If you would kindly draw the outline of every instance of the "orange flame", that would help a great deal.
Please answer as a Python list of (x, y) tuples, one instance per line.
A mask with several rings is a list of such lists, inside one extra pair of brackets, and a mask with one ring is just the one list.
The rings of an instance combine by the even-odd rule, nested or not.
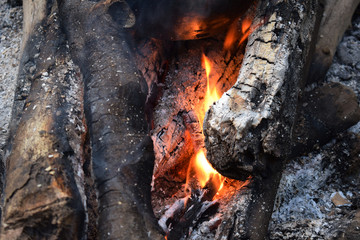
[[(204, 188), (209, 180), (213, 177), (214, 177), (218, 174), (222, 177), (211, 165), (206, 158), (204, 151), (201, 148), (196, 155), (194, 165), (197, 178), (198, 181), (201, 187)], [(219, 186), (217, 186), (218, 189), (220, 185), (218, 182)]]
[[(206, 149), (200, 149), (192, 160), (189, 166), (188, 173), (188, 178), (189, 178), (190, 172), (194, 172), (198, 183), (203, 188), (210, 182), (216, 193), (220, 189), (224, 182), (225, 178), (218, 173), (211, 165), (206, 158), (204, 150)], [(202, 62), (204, 69), (205, 67), (207, 82), (207, 87), (206, 92), (203, 103), (194, 109), (199, 119), (201, 128), (201, 130), (203, 126), (203, 122), (206, 112), (212, 104), (220, 98), (216, 90), (216, 82), (214, 83), (211, 82), (211, 74), (212, 66), (210, 60), (203, 54), (202, 58)], [(188, 185), (188, 179), (186, 185)]]
[(238, 31), (237, 30), (237, 25), (238, 21), (236, 19), (230, 26), (224, 41), (224, 45), (223, 46), (224, 50), (229, 50), (231, 47), (235, 42), (238, 39), (239, 35)]
[(244, 35), (246, 31), (247, 32), (249, 29), (251, 25), (251, 20), (249, 19), (244, 19), (242, 22), (242, 32)]
[(220, 97), (217, 92), (216, 87), (216, 83), (211, 83), (210, 80), (211, 69), (212, 69), (211, 63), (207, 57), (203, 54), (202, 59), (202, 63), (204, 68), (205, 68), (207, 80), (207, 87), (205, 97), (202, 105), (197, 106), (194, 110), (195, 110), (196, 114), (199, 119), (201, 128), (201, 130), (203, 126), (203, 122), (206, 112), (214, 102), (218, 100)]

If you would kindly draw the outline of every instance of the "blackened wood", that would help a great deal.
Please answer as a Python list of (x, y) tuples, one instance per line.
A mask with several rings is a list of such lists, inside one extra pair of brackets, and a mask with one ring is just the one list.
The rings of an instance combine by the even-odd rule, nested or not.
[(292, 148), (292, 156), (299, 156), (302, 154), (307, 153), (322, 145), (327, 143), (339, 133), (344, 131), (353, 125), (360, 121), (360, 109), (356, 94), (349, 88), (338, 83), (329, 83), (304, 93), (300, 101), (298, 111), (298, 117), (296, 120), (293, 133)]
[[(76, 68), (71, 62), (67, 53), (63, 35), (58, 24), (57, 8), (55, 4), (39, 15), (45, 17), (34, 23), (30, 36), (24, 37), (30, 41), (25, 42), (26, 46), (23, 53), (22, 66), (25, 66), (28, 61), (34, 61), (36, 71), (32, 72), (26, 67), (20, 71), (17, 95), (19, 97), (23, 85), (21, 81), (22, 77), (27, 75), (32, 77), (31, 90), (25, 104), (22, 98), (16, 105), (13, 112), (12, 139), (10, 146), (10, 154), (6, 160), (6, 184), (2, 222), (1, 239), (81, 239), (83, 234), (85, 216), (80, 187), (77, 183), (74, 172), (81, 164), (80, 159), (76, 155), (77, 151), (69, 140), (69, 132), (65, 131), (70, 124), (68, 118), (68, 103), (65, 95), (68, 94), (70, 78), (77, 78), (79, 73)], [(33, 54), (38, 50), (32, 40), (37, 39), (36, 45), (42, 45), (37, 58)], [(36, 8), (34, 5), (24, 10), (33, 15)], [(24, 109), (20, 112), (21, 102)]]
[(90, 1), (63, 1), (60, 7), (62, 17), (72, 51), (73, 57), (84, 75), (85, 87), (85, 113), (90, 134), (92, 163), (98, 192), (99, 208), (99, 215), (98, 226), (100, 239), (156, 239), (163, 238), (154, 218), (150, 202), (150, 188), (154, 158), (151, 139), (147, 136), (148, 128), (145, 118), (144, 109), (147, 92), (147, 84), (137, 69), (127, 41), (129, 35), (123, 25), (116, 22), (110, 12), (116, 12), (120, 14), (129, 14), (123, 6), (124, 1), (115, 1), (96, 2)]

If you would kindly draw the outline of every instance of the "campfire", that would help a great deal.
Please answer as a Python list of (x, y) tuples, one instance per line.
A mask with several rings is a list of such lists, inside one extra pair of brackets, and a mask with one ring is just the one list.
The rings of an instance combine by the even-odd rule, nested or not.
[[(171, 50), (164, 49), (168, 43), (158, 39), (146, 40), (139, 45), (137, 60), (139, 68), (143, 73), (150, 89), (156, 89), (157, 97), (153, 104), (154, 108), (151, 118), (151, 133), (154, 144), (155, 156), (155, 163), (152, 187), (152, 204), (155, 215), (159, 220), (159, 224), (170, 239), (177, 239), (197, 234), (201, 226), (205, 226), (209, 231), (205, 234), (215, 235), (222, 222), (226, 223), (228, 219), (233, 217), (234, 206), (245, 187), (249, 184), (251, 176), (239, 176), (243, 181), (228, 178), (223, 176), (215, 170), (206, 158), (205, 137), (203, 131), (203, 124), (206, 113), (209, 109), (236, 81), (244, 54), (246, 39), (255, 28), (250, 29), (254, 9), (250, 9), (245, 16), (241, 15), (224, 27), (222, 33), (213, 35), (211, 39), (201, 39), (176, 42), (176, 46), (170, 46)], [(150, 72), (154, 63), (154, 58), (157, 62), (164, 61), (161, 69)], [(151, 61), (147, 61), (142, 56), (152, 51)], [(160, 79), (153, 76), (157, 72), (162, 72)], [(167, 57), (164, 52), (170, 53)], [(152, 99), (151, 94), (147, 99)], [(194, 28), (191, 24), (189, 29)]]
[[(205, 1), (189, 0), (159, 1), (127, 0), (78, 1), (74, 0), (50, 1), (24, 1), (24, 40), (9, 134), (4, 156), (6, 161), (0, 175), (5, 176), (0, 239), (168, 239), (248, 239), (261, 240), (266, 238), (276, 195), (285, 163), (319, 143), (327, 143), (333, 131), (343, 131), (360, 118), (358, 104), (349, 90), (335, 84), (305, 92), (312, 80), (320, 76), (315, 70), (322, 58), (312, 58), (317, 38), (323, 7), (319, 0), (287, 0), (269, 1), (217, 0)], [(318, 114), (317, 110), (324, 102), (343, 110), (344, 103), (332, 96), (346, 95), (352, 100), (343, 116), (337, 116), (330, 107), (327, 115)], [(320, 50), (332, 57), (333, 52)]]
[[(206, 158), (206, 151), (204, 143), (203, 124), (206, 112), (212, 104), (216, 102), (227, 89), (223, 87), (217, 91), (217, 86), (229, 86), (235, 81), (234, 76), (219, 79), (219, 75), (212, 69), (220, 69), (213, 66), (217, 62), (210, 60), (203, 52), (200, 57), (190, 54), (191, 59), (187, 61), (201, 61), (199, 73), (187, 75), (193, 80), (183, 79), (177, 79), (178, 82), (186, 81), (194, 85), (189, 87), (190, 91), (186, 91), (185, 96), (186, 101), (174, 99), (174, 102), (184, 101), (177, 107), (179, 112), (176, 116), (183, 112), (183, 122), (178, 123), (175, 127), (186, 129), (182, 132), (183, 136), (182, 141), (175, 144), (181, 144), (177, 150), (178, 155), (170, 153), (170, 158), (175, 159), (171, 163), (168, 157), (163, 155), (164, 151), (170, 151), (166, 148), (173, 140), (165, 137), (167, 129), (160, 125), (154, 129), (153, 138), (156, 145), (154, 149), (161, 149), (161, 152), (155, 152), (156, 156), (160, 156), (154, 169), (153, 207), (159, 220), (160, 225), (167, 234), (168, 239), (179, 239), (190, 234), (200, 224), (205, 221), (210, 231), (216, 229), (220, 224), (225, 211), (231, 210), (227, 206), (230, 201), (235, 201), (237, 194), (249, 181), (238, 181), (227, 178), (218, 173), (211, 165)], [(156, 119), (167, 117), (162, 115), (163, 109), (160, 107), (155, 109), (155, 126), (159, 125)], [(174, 93), (170, 78), (168, 92)], [(189, 153), (184, 158), (182, 151)], [(239, 66), (240, 62), (235, 62), (234, 67)], [(229, 29), (230, 34), (234, 33), (234, 29)], [(220, 81), (226, 80), (231, 82), (224, 83)], [(228, 42), (229, 34), (224, 42)], [(194, 103), (187, 108), (188, 103)], [(220, 52), (227, 54), (225, 50)], [(166, 101), (164, 98), (158, 101)], [(184, 67), (184, 71), (189, 70)]]

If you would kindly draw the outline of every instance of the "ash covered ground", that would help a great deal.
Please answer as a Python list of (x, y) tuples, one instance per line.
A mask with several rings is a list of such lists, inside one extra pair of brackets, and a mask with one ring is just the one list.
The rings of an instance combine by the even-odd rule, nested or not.
[(18, 71), (20, 48), (22, 33), (22, 7), (11, 8), (6, 2), (6, 0), (0, 0), (0, 162), (3, 157), (3, 149), (9, 133), (8, 132), (9, 123), (11, 119), (11, 110), (13, 105), (15, 88), (16, 88), (16, 80)]
[[(282, 177), (270, 226), (270, 239), (360, 239), (360, 126), (360, 122), (339, 135), (323, 147), (305, 156), (300, 157), (288, 163)], [(326, 77), (326, 82), (338, 82), (351, 88), (357, 95), (360, 102), (360, 16), (359, 9), (354, 16), (351, 28), (347, 30), (337, 49), (335, 57)]]

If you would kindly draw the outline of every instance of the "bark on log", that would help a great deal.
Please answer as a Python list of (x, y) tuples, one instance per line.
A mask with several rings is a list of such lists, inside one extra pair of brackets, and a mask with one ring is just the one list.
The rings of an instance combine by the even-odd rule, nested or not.
[[(81, 164), (81, 157), (78, 151), (71, 142), (77, 139), (69, 139), (74, 127), (69, 121), (69, 105), (68, 100), (65, 96), (70, 90), (69, 83), (76, 79), (79, 72), (76, 67), (72, 65), (66, 50), (64, 39), (61, 33), (56, 14), (57, 7), (55, 3), (51, 8), (45, 10), (43, 19), (38, 19), (34, 24), (32, 33), (24, 49), (20, 79), (26, 81), (22, 76), (33, 75), (30, 94), (23, 106), (24, 110), (20, 114), (19, 107), (24, 101), (20, 100), (14, 108), (13, 117), (15, 124), (17, 117), (21, 115), (19, 126), (11, 129), (13, 139), (11, 147), (11, 152), (6, 161), (6, 174), (5, 205), (2, 220), (1, 239), (27, 239), (31, 238), (44, 239), (57, 239), (61, 238), (74, 239), (81, 239), (84, 228), (84, 211), (82, 187), (76, 179), (75, 174)], [(36, 47), (33, 43), (34, 38), (42, 47), (36, 59), (32, 54), (37, 51)], [(30, 69), (24, 66), (34, 60), (37, 72), (30, 73)], [(32, 2), (32, 10), (36, 9), (36, 4)]]
[(283, 164), (290, 154), (292, 130), (296, 113), (298, 95), (304, 84), (304, 78), (310, 55), (310, 50), (316, 35), (316, 26), (320, 21), (320, 13), (317, 0), (292, 1), (278, 1), (272, 1), (268, 4), (263, 2), (259, 8), (259, 14), (266, 12), (268, 16), (258, 15), (252, 25), (257, 27), (262, 19), (266, 21), (250, 35), (243, 64), (237, 81), (233, 87), (223, 95), (221, 99), (214, 104), (207, 113), (204, 123), (205, 144), (207, 151), (207, 158), (220, 173), (231, 178), (242, 179), (250, 175), (254, 176), (253, 183), (250, 187), (250, 204), (246, 209), (246, 214), (239, 215), (236, 221), (242, 222), (246, 229), (236, 232), (239, 234), (234, 238), (257, 239), (264, 239), (267, 233), (268, 223), (271, 216), (276, 191), (281, 176)]
[[(94, 173), (98, 191), (99, 207), (99, 239), (160, 239), (162, 236), (154, 218), (150, 202), (150, 190), (154, 157), (151, 140), (148, 136), (148, 127), (145, 118), (144, 109), (147, 92), (146, 82), (137, 69), (127, 41), (130, 35), (125, 28), (132, 25), (132, 14), (124, 1), (110, 0), (97, 3), (90, 1), (70, 1), (64, 0), (60, 6), (60, 11), (74, 60), (79, 65), (84, 76), (85, 86), (85, 112), (90, 135), (92, 150), (91, 154)], [(117, 16), (121, 16), (120, 20)]]
[[(219, 172), (228, 177), (239, 178), (250, 175), (260, 175), (265, 173), (268, 165), (262, 156), (267, 155), (283, 159), (289, 154), (292, 128), (296, 112), (297, 98), (303, 81), (304, 69), (308, 60), (309, 50), (313, 40), (315, 24), (318, 18), (317, 13), (318, 1), (278, 1), (274, 4), (270, 4), (268, 9), (263, 8), (259, 11), (271, 14), (268, 20), (252, 34), (249, 38), (246, 54), (238, 79), (234, 86), (227, 92), (208, 111), (204, 124), (205, 141), (208, 159)], [(264, 19), (260, 15), (258, 19)]]

